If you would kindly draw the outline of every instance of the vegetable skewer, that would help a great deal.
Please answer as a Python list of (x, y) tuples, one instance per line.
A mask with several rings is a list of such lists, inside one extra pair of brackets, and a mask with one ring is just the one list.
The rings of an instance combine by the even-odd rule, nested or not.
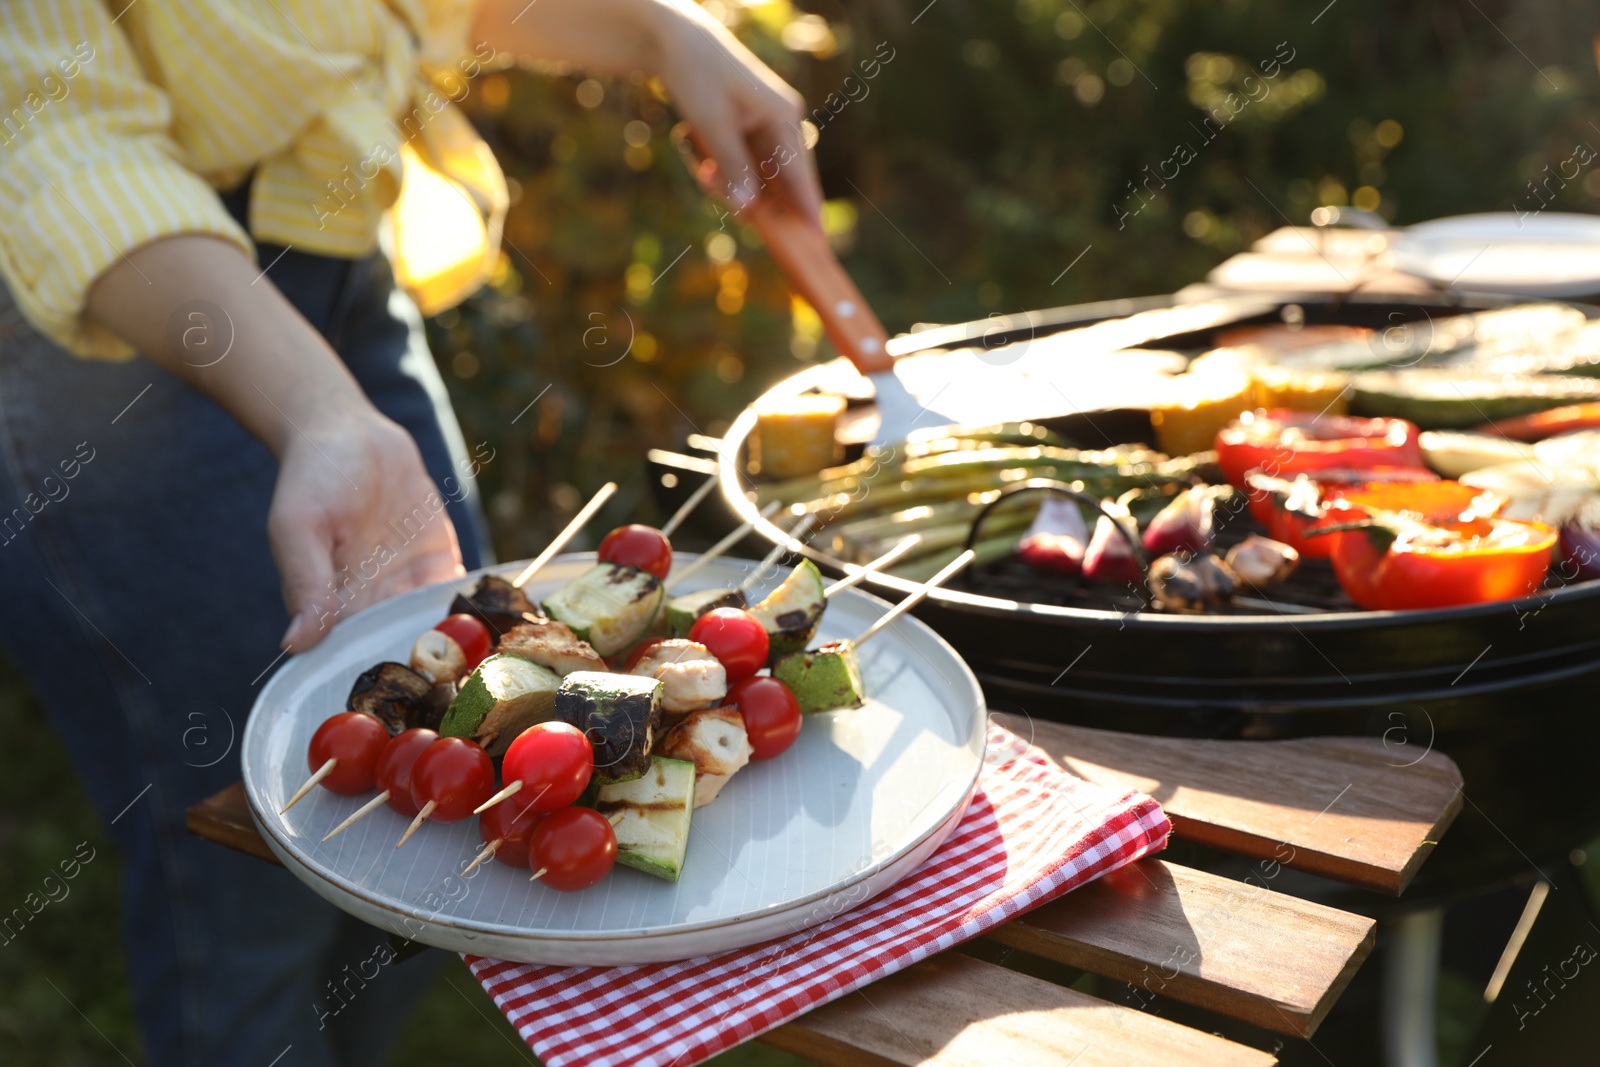
[(826, 587), (823, 591), (824, 599), (858, 584), (871, 574), (893, 563), (922, 541), (921, 534), (911, 534), (902, 539), (890, 550), (865, 564), (855, 565), (848, 575)]
[(607, 482), (550, 543), (510, 584), (519, 590), (546, 564), (560, 552), (618, 489), (616, 482)]
[(964, 551), (932, 577), (918, 589), (895, 606), (872, 624), (851, 642), (857, 648), (896, 619), (913, 608), (944, 582), (959, 572), (972, 562), (976, 554), (974, 550), (969, 549)]
[(737, 588), (738, 592), (747, 599), (751, 589), (760, 576), (783, 555), (791, 550), (791, 543), (798, 543), (804, 548), (803, 541), (818, 521), (818, 517), (814, 512), (803, 516), (789, 531), (783, 540), (779, 541), (741, 583)]
[(387, 727), (375, 716), (353, 711), (346, 711), (331, 716), (315, 732), (308, 750), (308, 764), (315, 769), (310, 777), (280, 810), (279, 815), (284, 814), (320, 783), (335, 794), (352, 795), (367, 791), (374, 786), (374, 765), (389, 739)]
[(719, 478), (714, 474), (704, 481), (685, 501), (660, 529), (663, 535), (670, 536), (717, 485)]
[[(743, 523), (682, 569), (673, 572), (665, 588), (669, 592), (712, 560), (724, 554), (747, 535), (753, 527), (753, 523)], [(775, 501), (765, 506), (760, 513), (761, 518), (769, 517), (778, 510), (781, 504)]]

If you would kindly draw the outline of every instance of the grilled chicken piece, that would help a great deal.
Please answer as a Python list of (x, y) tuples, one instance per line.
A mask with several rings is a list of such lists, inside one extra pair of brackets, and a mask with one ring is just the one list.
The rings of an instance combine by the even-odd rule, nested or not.
[(665, 639), (650, 647), (630, 673), (660, 680), (663, 685), (663, 711), (676, 715), (708, 708), (722, 699), (727, 693), (726, 672), (722, 665), (704, 645), (685, 639)]
[(742, 718), (736, 707), (720, 706), (691, 713), (666, 733), (655, 749), (655, 754), (694, 763), (696, 770), (694, 806), (698, 808), (711, 802), (732, 775), (747, 764), (752, 752)]
[(602, 658), (591, 645), (577, 637), (566, 624), (550, 620), (535, 622), (524, 622), (514, 627), (502, 636), (497, 647), (498, 652), (514, 655), (549, 668), (563, 677), (576, 671), (604, 671), (608, 669)]

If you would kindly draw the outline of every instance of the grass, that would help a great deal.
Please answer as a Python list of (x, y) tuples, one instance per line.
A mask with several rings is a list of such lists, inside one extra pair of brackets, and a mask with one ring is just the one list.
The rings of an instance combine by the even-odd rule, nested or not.
[[(124, 1067), (145, 1062), (134, 1017), (120, 939), (119, 863), (67, 761), (64, 750), (15, 670), (0, 661), (0, 733), (9, 743), (0, 748), (0, 916), (22, 905), (31, 892), (43, 896), (44, 881), (86, 841), (95, 855), (62, 890), (50, 882), (52, 900), (13, 937), (0, 932), (0, 1062), (10, 1067)], [(398, 1067), (498, 1067), (538, 1062), (457, 957), (451, 959), (407, 1026), (395, 1062)], [(721, 1067), (790, 1067), (806, 1062), (752, 1042), (711, 1061)]]

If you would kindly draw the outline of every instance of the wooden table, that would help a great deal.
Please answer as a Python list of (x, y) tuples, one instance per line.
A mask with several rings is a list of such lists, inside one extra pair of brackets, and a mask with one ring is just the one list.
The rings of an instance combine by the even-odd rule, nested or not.
[[(1433, 751), (1411, 766), (1399, 766), (1378, 739), (1336, 738), (1256, 742), (1152, 738), (994, 715), (1088, 781), (1147, 792), (1162, 802), (1178, 837), (1256, 860), (1241, 881), (1153, 857), (1133, 864), (996, 928), (985, 936), (993, 943), (1125, 983), (1136, 1001), (1146, 1005), (1159, 995), (1295, 1037), (1310, 1037), (1374, 946), (1374, 920), (1291, 896), (1273, 884), (1283, 870), (1304, 871), (1383, 894), (1400, 895), (1461, 807), (1461, 776), (1451, 759)], [(1241, 1067), (1275, 1063), (1271, 1054), (964, 953), (945, 952), (762, 1035), (763, 1042), (824, 1064), (1075, 1067), (1124, 1064)], [(252, 821), (240, 784), (190, 808), (187, 822), (192, 833), (276, 862)]]

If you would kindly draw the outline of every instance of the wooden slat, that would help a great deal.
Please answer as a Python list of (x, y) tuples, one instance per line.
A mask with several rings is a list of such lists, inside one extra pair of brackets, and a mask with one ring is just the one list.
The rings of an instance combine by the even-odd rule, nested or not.
[(1181, 837), (1385, 893), (1400, 894), (1461, 808), (1461, 776), (1455, 764), (1440, 752), (1429, 752), (1419, 760), (1406, 749), (1387, 748), (1376, 738), (1323, 738), (1271, 741), (1227, 741), (1139, 736), (1061, 724), (996, 713), (995, 719), (1037, 744), (1076, 774), (1104, 785), (1147, 792), (1160, 802)]
[(265, 842), (251, 816), (241, 780), (191, 807), (186, 812), (186, 827), (191, 834), (220, 843), (273, 863), (281, 863)]
[(940, 1067), (1140, 1067), (1261, 1067), (1277, 1062), (1271, 1054), (962, 955), (945, 953), (823, 1006), (763, 1036), (764, 1042), (818, 1062), (839, 1067), (881, 1067), (885, 1065), (936, 1065)]
[(1310, 1037), (1374, 945), (1375, 921), (1277, 892), (1270, 885), (1278, 871), (1270, 867), (1242, 883), (1152, 858), (1120, 869), (1001, 926), (987, 936), (1001, 943), (1130, 984), (1133, 997), (1146, 1002), (1157, 993), (1293, 1036)]

